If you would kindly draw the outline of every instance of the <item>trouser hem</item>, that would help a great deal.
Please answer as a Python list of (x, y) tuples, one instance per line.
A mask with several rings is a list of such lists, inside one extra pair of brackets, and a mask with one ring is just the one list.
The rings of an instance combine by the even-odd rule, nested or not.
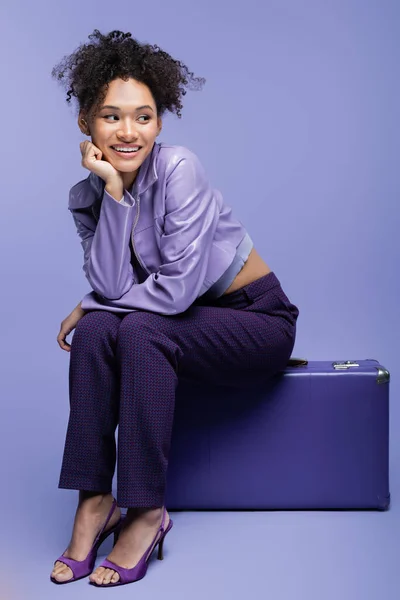
[(74, 474), (63, 473), (59, 480), (58, 487), (60, 489), (70, 489), (86, 491), (98, 491), (101, 493), (112, 493), (112, 482), (107, 478), (96, 478), (88, 476), (78, 476)]

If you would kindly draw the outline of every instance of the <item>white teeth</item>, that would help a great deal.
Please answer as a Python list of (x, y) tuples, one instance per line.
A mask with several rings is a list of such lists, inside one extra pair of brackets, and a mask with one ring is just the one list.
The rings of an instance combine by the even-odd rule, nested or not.
[(136, 152), (141, 148), (137, 147), (135, 149), (131, 148), (123, 148), (113, 147), (116, 151), (127, 152)]

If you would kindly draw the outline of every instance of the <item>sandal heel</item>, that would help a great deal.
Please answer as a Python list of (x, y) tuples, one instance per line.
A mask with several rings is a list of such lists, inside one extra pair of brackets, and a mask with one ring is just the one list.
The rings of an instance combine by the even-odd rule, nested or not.
[(159, 543), (158, 548), (158, 557), (157, 555), (158, 560), (163, 560), (164, 556), (163, 555), (163, 547), (165, 536), (164, 536)]
[(119, 537), (120, 533), (120, 529), (119, 529), (115, 531), (114, 534), (113, 546), (115, 546), (117, 544)]

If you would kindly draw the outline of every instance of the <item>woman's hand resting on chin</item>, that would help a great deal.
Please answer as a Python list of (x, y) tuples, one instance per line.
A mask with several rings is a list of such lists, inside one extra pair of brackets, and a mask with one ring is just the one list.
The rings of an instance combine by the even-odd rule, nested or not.
[(102, 159), (103, 154), (100, 149), (95, 146), (92, 142), (86, 140), (80, 143), (80, 148), (82, 156), (82, 166), (95, 174), (105, 181), (106, 185), (106, 189), (115, 199), (119, 201), (123, 195), (124, 186), (121, 174), (107, 161)]

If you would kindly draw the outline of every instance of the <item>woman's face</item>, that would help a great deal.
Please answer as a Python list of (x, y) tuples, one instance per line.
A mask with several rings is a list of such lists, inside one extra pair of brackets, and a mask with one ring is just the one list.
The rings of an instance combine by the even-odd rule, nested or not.
[[(91, 136), (92, 143), (102, 151), (102, 159), (110, 163), (115, 169), (121, 173), (126, 189), (130, 188), (137, 175), (139, 168), (151, 151), (155, 140), (162, 128), (161, 118), (157, 116), (157, 109), (152, 95), (148, 86), (131, 78), (127, 81), (117, 79), (110, 82), (106, 96), (99, 110), (90, 119), (81, 110), (78, 120), (79, 127), (84, 134)], [(137, 153), (125, 153), (119, 152), (113, 148), (126, 144), (141, 146)], [(85, 128), (82, 118), (88, 123)]]

